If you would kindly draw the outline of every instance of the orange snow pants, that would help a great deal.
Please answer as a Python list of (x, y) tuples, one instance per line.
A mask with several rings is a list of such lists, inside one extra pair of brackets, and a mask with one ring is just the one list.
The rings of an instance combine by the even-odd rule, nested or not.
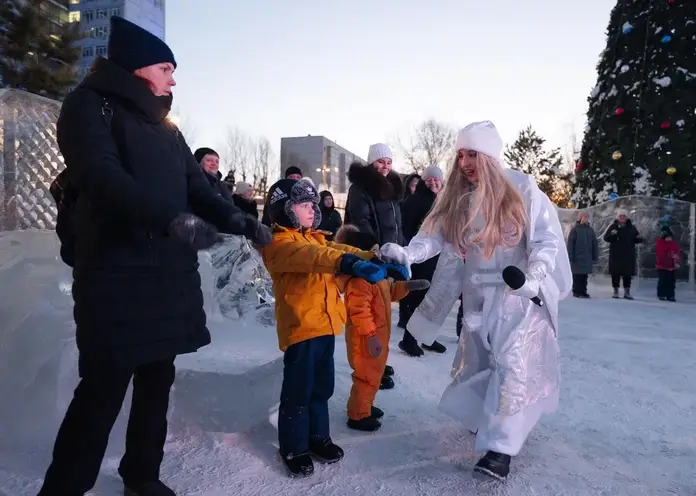
[(370, 356), (367, 343), (368, 337), (360, 335), (351, 325), (346, 327), (346, 342), (348, 361), (353, 370), (352, 379), (353, 384), (350, 393), (347, 406), (348, 419), (359, 420), (370, 416), (372, 406), (380, 385), (387, 361), (389, 347), (390, 331), (388, 327), (377, 327), (376, 335), (382, 346), (382, 354), (377, 358)]

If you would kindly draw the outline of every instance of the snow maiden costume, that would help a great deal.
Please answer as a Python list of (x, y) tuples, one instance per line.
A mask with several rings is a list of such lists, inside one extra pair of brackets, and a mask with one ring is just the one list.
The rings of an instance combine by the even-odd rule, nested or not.
[[(444, 235), (426, 231), (425, 225), (405, 248), (391, 243), (382, 247), (382, 255), (408, 264), (421, 263), (439, 254), (440, 258), (429, 292), (408, 323), (408, 327), (417, 339), (425, 343), (432, 343), (445, 319), (462, 293), (464, 307), (463, 327), (452, 369), (453, 380), (444, 393), (439, 407), (461, 421), (471, 431), (476, 433), (476, 451), (487, 453), (476, 465), (475, 470), (500, 479), (508, 477), (510, 457), (517, 455), (530, 432), (542, 414), (555, 412), (558, 404), (559, 374), (557, 331), (558, 302), (569, 294), (572, 283), (572, 275), (560, 223), (554, 206), (545, 194), (540, 191), (533, 178), (518, 171), (497, 169), (493, 174), (502, 174), (522, 198), (527, 219), (519, 242), (511, 245), (495, 244), (490, 257), (486, 257), (481, 246), (475, 243), (467, 244), (465, 264), (458, 249), (445, 239)], [(458, 133), (456, 151), (474, 157), (483, 155), (493, 167), (501, 168), (502, 141), (494, 125), (488, 121), (469, 125)], [(525, 273), (526, 281), (522, 288), (512, 291), (503, 281), (502, 270), (509, 265), (517, 266)], [(486, 226), (486, 221), (480, 213), (471, 222), (471, 239)], [(455, 187), (453, 175), (462, 174), (456, 161), (444, 188)], [(529, 300), (537, 294), (543, 303), (541, 307)], [(482, 189), (474, 186), (472, 196)]]

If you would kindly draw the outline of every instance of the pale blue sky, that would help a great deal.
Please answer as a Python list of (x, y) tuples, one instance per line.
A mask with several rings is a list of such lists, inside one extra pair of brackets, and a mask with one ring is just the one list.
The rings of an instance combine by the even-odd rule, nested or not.
[[(595, 83), (597, 58), (605, 46), (605, 29), (615, 0), (427, 0), (168, 0), (166, 37), (179, 63), (174, 105), (185, 122), (195, 124), (197, 139), (191, 146), (222, 147), (228, 126), (236, 126), (252, 135), (267, 135), (277, 156), (282, 136), (324, 135), (364, 158), (370, 143), (384, 141), (430, 116), (460, 127), (474, 120), (489, 119), (497, 124), (505, 141), (512, 141), (519, 129), (530, 123), (555, 146), (566, 145), (573, 128), (581, 137), (589, 92)], [(396, 159), (395, 168), (407, 169)]]

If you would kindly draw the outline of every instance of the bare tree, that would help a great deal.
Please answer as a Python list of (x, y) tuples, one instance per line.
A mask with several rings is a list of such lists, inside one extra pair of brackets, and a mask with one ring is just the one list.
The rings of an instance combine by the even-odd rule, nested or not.
[(406, 143), (398, 136), (394, 144), (404, 157), (405, 162), (416, 172), (420, 173), (427, 167), (435, 165), (445, 168), (451, 155), (455, 137), (455, 130), (450, 126), (431, 118), (418, 125), (410, 132)]
[(254, 190), (259, 195), (265, 196), (268, 190), (269, 172), (269, 166), (272, 154), (270, 142), (265, 136), (261, 136), (253, 141), (252, 168), (251, 170)]
[(254, 144), (250, 138), (238, 128), (234, 127), (229, 127), (227, 133), (227, 138), (224, 147), (224, 152), (225, 164), (235, 177), (241, 176), (241, 182), (248, 182), (247, 179), (251, 174), (252, 166), (252, 159), (254, 151)]

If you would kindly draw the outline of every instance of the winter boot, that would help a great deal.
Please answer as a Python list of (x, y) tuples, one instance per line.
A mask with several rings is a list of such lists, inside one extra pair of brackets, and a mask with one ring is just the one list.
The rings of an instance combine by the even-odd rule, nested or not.
[(132, 486), (124, 485), (124, 496), (176, 496), (175, 492), (160, 481), (156, 481), (136, 486)]
[(676, 302), (676, 298), (674, 297), (669, 297), (665, 299), (669, 302)]
[(376, 418), (372, 416), (357, 420), (353, 419), (348, 419), (347, 426), (351, 429), (367, 432), (373, 432), (379, 429), (382, 425), (380, 421)]
[(298, 455), (282, 455), (282, 452), (280, 456), (289, 473), (290, 477), (308, 477), (314, 474), (314, 467), (312, 459), (309, 454), (306, 453)]
[(371, 413), (370, 418), (380, 419), (385, 416), (384, 415), (384, 411), (377, 407), (373, 406), (371, 408)]
[(474, 467), (474, 471), (480, 473), (484, 474), (499, 480), (505, 480), (509, 474), (511, 456), (492, 451), (488, 451), (478, 462)]
[(326, 438), (328, 439), (310, 441), (310, 453), (316, 457), (321, 462), (329, 464), (339, 462), (344, 456), (344, 450), (332, 442), (331, 438)]
[(391, 377), (383, 375), (380, 384), (379, 389), (382, 390), (386, 390), (393, 389), (395, 386), (394, 380)]
[(614, 299), (618, 299), (620, 298), (619, 293), (619, 288), (613, 288), (613, 293), (612, 298)]
[(407, 340), (405, 339), (399, 342), (398, 346), (403, 352), (412, 357), (419, 357), (424, 355), (424, 351), (420, 348), (415, 340)]
[(661, 301), (665, 301), (668, 299), (665, 297), (661, 296), (657, 298)]
[(631, 300), (635, 299), (631, 296), (630, 289), (624, 289), (624, 299)]
[(385, 368), (383, 375), (386, 376), (391, 377), (395, 375), (395, 373), (394, 369), (390, 365), (386, 365)]
[(430, 345), (421, 344), (422, 348), (429, 351), (441, 354), (445, 353), (447, 349), (445, 346), (440, 343), (436, 341), (435, 341)]

